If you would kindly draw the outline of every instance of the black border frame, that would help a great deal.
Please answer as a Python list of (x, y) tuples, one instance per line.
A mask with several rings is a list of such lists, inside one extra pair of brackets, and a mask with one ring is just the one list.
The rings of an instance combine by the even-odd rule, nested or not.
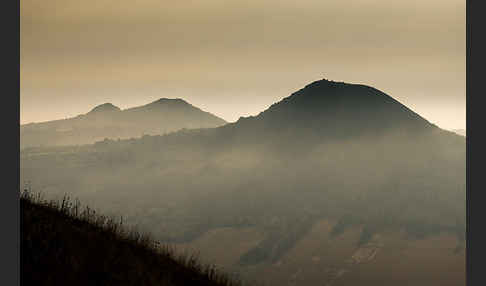
[[(479, 211), (485, 209), (480, 206), (483, 200), (477, 196), (482, 194), (481, 190), (478, 192), (473, 192), (473, 180), (474, 174), (479, 175), (480, 170), (472, 167), (473, 162), (479, 162), (478, 157), (473, 158), (472, 153), (473, 148), (472, 143), (475, 137), (474, 125), (476, 120), (474, 118), (474, 108), (479, 106), (474, 104), (474, 88), (473, 83), (475, 78), (477, 84), (480, 74), (473, 72), (473, 68), (484, 65), (478, 61), (477, 57), (473, 63), (472, 58), (472, 23), (476, 21), (476, 27), (479, 27), (477, 21), (480, 10), (476, 5), (473, 11), (471, 0), (466, 0), (466, 130), (467, 134), (466, 141), (466, 285), (485, 285), (486, 279), (482, 277), (481, 273), (474, 274), (473, 267), (473, 260), (476, 259), (478, 264), (485, 251), (484, 252), (485, 245), (480, 241), (485, 239), (477, 231), (473, 231), (475, 223), (479, 227), (481, 224)], [(475, 50), (484, 51), (483, 46)], [(473, 241), (478, 241), (481, 243), (473, 245)], [(477, 207), (472, 207), (474, 202)], [(473, 211), (478, 211), (474, 216)], [(473, 14), (477, 13), (475, 19)], [(478, 265), (475, 269), (480, 269)], [(477, 4), (482, 2), (475, 2)]]
[(3, 171), (2, 173), (3, 183), (8, 182), (8, 184), (3, 186), (1, 194), (0, 223), (2, 227), (1, 244), (2, 263), (1, 268), (1, 276), (0, 280), (2, 285), (20, 285), (20, 230), (19, 205), (20, 167), (19, 157), (20, 151), (19, 144), (20, 122), (20, 0), (16, 1), (2, 1), (0, 6), (2, 14), (0, 26), (3, 32), (4, 37), (2, 43), (3, 57), (2, 98), (3, 102), (1, 116), (1, 127), (4, 132), (3, 135), (2, 145), (8, 145), (3, 147), (3, 153), (7, 160), (3, 160)]

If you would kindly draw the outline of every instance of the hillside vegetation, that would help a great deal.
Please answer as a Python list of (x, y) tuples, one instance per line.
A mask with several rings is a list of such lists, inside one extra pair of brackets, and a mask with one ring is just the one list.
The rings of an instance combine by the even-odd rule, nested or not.
[(174, 251), (167, 246), (161, 246), (149, 236), (126, 228), (121, 221), (98, 214), (87, 206), (82, 210), (78, 201), (73, 202), (65, 197), (61, 202), (43, 200), (39, 195), (35, 196), (25, 190), (20, 197), (21, 239), (21, 285), (156, 285), (160, 286), (195, 285), (220, 286), (241, 286), (241, 282), (232, 279), (212, 266), (200, 264), (195, 256), (176, 255)]

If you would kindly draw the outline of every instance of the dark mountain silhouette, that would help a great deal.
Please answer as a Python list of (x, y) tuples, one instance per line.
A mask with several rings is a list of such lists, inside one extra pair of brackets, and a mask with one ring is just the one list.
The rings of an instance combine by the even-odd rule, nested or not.
[(436, 127), (420, 116), (389, 96), (378, 90), (364, 85), (342, 83), (325, 80), (321, 80), (312, 83), (279, 102), (274, 104), (258, 115), (253, 117), (242, 118), (234, 125), (241, 129), (253, 129), (263, 132), (280, 133), (292, 130), (293, 135), (300, 133), (314, 134), (320, 137), (350, 138), (365, 135), (376, 135), (383, 134), (389, 131), (412, 132), (416, 133)]
[(86, 114), (67, 119), (21, 125), (20, 139), (21, 148), (37, 146), (56, 146), (94, 143), (105, 138), (122, 139), (146, 135), (157, 135), (175, 131), (184, 128), (203, 128), (220, 126), (227, 122), (180, 99), (172, 99), (163, 98), (146, 105), (122, 110), (110, 103), (98, 105)]
[[(355, 137), (364, 134), (370, 134), (374, 135), (387, 132), (391, 130), (400, 130), (404, 132), (419, 132), (436, 127), (391, 97), (376, 89), (365, 85), (350, 84), (325, 80), (321, 80), (312, 83), (272, 106), (254, 118), (253, 122), (265, 129), (270, 129), (276, 132), (283, 130), (293, 129), (313, 133), (319, 133), (326, 136)], [(249, 119), (241, 119), (242, 124)]]
[(236, 122), (214, 128), (183, 130), (162, 136), (147, 136), (139, 139), (115, 141), (109, 140), (77, 148), (37, 148), (21, 152), (21, 179), (48, 186), (52, 194), (69, 188), (75, 194), (101, 206), (116, 210), (133, 212), (133, 220), (151, 230), (163, 241), (188, 242), (214, 228), (252, 226), (265, 234), (265, 238), (255, 247), (242, 255), (238, 267), (277, 262), (320, 219), (343, 221), (347, 224), (363, 226), (363, 232), (356, 246), (364, 245), (377, 233), (386, 230), (404, 230), (412, 238), (447, 232), (463, 240), (465, 229), (465, 137), (440, 129), (383, 92), (368, 86), (322, 80), (310, 84), (255, 116), (241, 118)]

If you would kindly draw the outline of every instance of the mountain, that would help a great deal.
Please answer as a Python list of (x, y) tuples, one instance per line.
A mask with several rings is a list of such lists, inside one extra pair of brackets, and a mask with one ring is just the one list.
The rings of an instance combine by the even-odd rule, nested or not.
[(455, 129), (450, 131), (454, 132), (458, 134), (466, 137), (466, 129)]
[(108, 138), (117, 139), (123, 139), (145, 135), (151, 135), (164, 134), (186, 128), (204, 128), (220, 126), (226, 123), (224, 120), (193, 106), (182, 99), (174, 99), (163, 98), (146, 105), (122, 110), (110, 103), (100, 104), (87, 113), (68, 119), (21, 125), (20, 138), (21, 148), (39, 146), (54, 146), (84, 144), (88, 144)]
[(297, 130), (304, 130), (328, 136), (357, 136), (363, 134), (372, 134), (383, 133), (390, 130), (400, 130), (408, 132), (417, 132), (436, 127), (391, 97), (376, 89), (369, 86), (330, 81), (324, 79), (312, 83), (272, 106), (254, 118), (254, 122), (263, 127), (279, 132), (283, 129), (293, 128)]
[[(266, 277), (269, 285), (295, 284), (302, 285), (325, 283), (336, 285), (346, 280), (348, 284), (376, 285), (376, 278), (383, 284), (404, 285), (417, 284), (438, 285), (464, 285), (462, 269), (457, 273), (434, 273), (449, 264), (459, 265), (464, 257), (465, 237), (465, 137), (439, 128), (381, 91), (365, 85), (319, 80), (299, 90), (255, 116), (241, 118), (236, 122), (213, 128), (185, 130), (167, 134), (120, 141), (108, 140), (96, 144), (76, 147), (36, 148), (20, 152), (21, 180), (41, 187), (50, 194), (61, 194), (68, 188), (72, 194), (110, 211), (127, 213), (131, 221), (149, 230), (161, 240), (189, 246), (198, 245), (207, 250), (206, 254), (224, 265), (251, 277)], [(411, 248), (414, 257), (427, 256), (430, 245), (440, 245), (446, 256), (433, 256), (410, 273), (417, 279), (397, 281), (379, 270), (382, 265), (418, 263), (405, 250), (414, 240), (418, 248)], [(327, 279), (307, 275), (307, 266), (330, 270)], [(373, 263), (348, 263), (351, 257), (360, 257), (366, 252)], [(301, 266), (293, 262), (293, 254), (308, 260), (309, 265)], [(313, 252), (330, 256), (313, 265)], [(321, 224), (326, 225), (325, 231), (315, 230)], [(404, 256), (396, 257), (397, 246)], [(312, 243), (322, 238), (324, 245)], [(300, 249), (311, 256), (301, 256)]]
[(97, 106), (91, 110), (88, 114), (100, 114), (112, 112), (121, 111), (121, 110), (119, 107), (115, 106), (111, 103), (106, 103)]
[(232, 129), (234, 134), (245, 134), (242, 136), (250, 136), (255, 135), (274, 138), (288, 135), (287, 140), (295, 141), (298, 137), (302, 136), (310, 142), (321, 143), (327, 140), (348, 140), (354, 138), (380, 136), (392, 134), (399, 134), (418, 135), (433, 132), (438, 132), (439, 128), (426, 120), (391, 97), (376, 89), (369, 86), (330, 81), (326, 79), (314, 82), (271, 106), (257, 116), (242, 118), (235, 123), (221, 129)]
[(171, 286), (180, 285), (234, 286), (243, 284), (211, 266), (202, 264), (192, 256), (178, 256), (171, 248), (159, 244), (148, 236), (129, 229), (120, 222), (94, 212), (87, 207), (82, 209), (74, 202), (64, 199), (62, 203), (58, 201), (44, 201), (25, 191), (20, 197), (20, 226), (21, 280), (23, 285), (145, 285)]

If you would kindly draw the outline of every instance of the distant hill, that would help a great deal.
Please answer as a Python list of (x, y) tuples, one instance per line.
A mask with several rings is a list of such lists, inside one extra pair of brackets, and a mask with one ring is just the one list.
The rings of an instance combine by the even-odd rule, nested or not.
[(466, 136), (466, 129), (456, 129), (452, 130), (452, 131), (460, 135), (465, 136)]
[[(364, 134), (373, 135), (390, 131), (412, 132), (417, 133), (437, 127), (391, 97), (376, 89), (369, 86), (330, 81), (324, 79), (310, 84), (271, 106), (257, 116), (251, 118), (254, 124), (275, 132), (280, 132), (287, 129), (294, 128), (296, 132), (307, 131), (320, 134), (326, 137), (356, 137)], [(242, 118), (239, 123), (243, 125), (250, 118)]]
[(96, 213), (88, 207), (82, 209), (75, 202), (64, 199), (63, 201), (43, 201), (25, 191), (20, 198), (20, 221), (21, 285), (84, 285), (149, 285), (166, 286), (187, 285), (232, 286), (242, 285), (241, 281), (236, 281), (213, 266), (201, 264), (194, 256), (181, 256), (169, 248), (158, 244), (148, 236), (129, 229), (120, 222)]
[[(310, 84), (255, 116), (241, 118), (237, 121), (216, 128), (184, 130), (162, 136), (147, 136), (139, 139), (115, 141), (111, 140), (81, 147), (35, 148), (20, 153), (21, 180), (40, 185), (53, 193), (69, 188), (73, 193), (107, 209), (128, 212), (132, 220), (151, 230), (163, 241), (190, 243), (212, 230), (252, 228), (247, 237), (239, 235), (233, 246), (239, 249), (247, 238), (253, 241), (230, 266), (240, 269), (260, 269), (264, 273), (280, 261), (313, 227), (316, 222), (324, 219), (335, 222), (332, 233), (339, 233), (349, 228), (360, 229), (355, 242), (356, 248), (367, 244), (374, 235), (391, 231), (407, 234), (402, 239), (423, 239), (445, 233), (449, 237), (457, 237), (458, 250), (462, 248), (465, 231), (465, 167), (466, 141), (464, 137), (437, 127), (385, 93), (365, 85), (320, 80)], [(214, 242), (211, 250), (224, 257), (229, 247)], [(383, 280), (383, 284), (410, 285), (389, 280)], [(426, 285), (442, 285), (429, 280)], [(383, 277), (378, 271), (373, 277)], [(454, 285), (463, 285), (461, 280)], [(287, 271), (299, 272), (293, 268)]]
[(327, 141), (346, 140), (352, 140), (364, 137), (377, 139), (386, 135), (417, 136), (434, 133), (443, 133), (439, 128), (391, 97), (380, 91), (369, 86), (330, 81), (324, 79), (310, 84), (271, 106), (256, 116), (241, 118), (235, 123), (228, 124), (220, 129), (243, 140), (257, 136), (259, 141), (280, 139), (278, 145), (284, 142), (289, 142), (295, 147), (295, 143), (305, 140), (306, 150), (309, 144), (320, 144)]
[(193, 106), (182, 99), (172, 99), (163, 98), (146, 105), (122, 110), (110, 103), (98, 105), (88, 113), (67, 119), (21, 125), (20, 130), (20, 148), (39, 146), (54, 146), (84, 144), (90, 144), (107, 138), (116, 139), (123, 139), (145, 135), (157, 135), (171, 132), (186, 128), (202, 128), (215, 127), (225, 124), (224, 120)]

